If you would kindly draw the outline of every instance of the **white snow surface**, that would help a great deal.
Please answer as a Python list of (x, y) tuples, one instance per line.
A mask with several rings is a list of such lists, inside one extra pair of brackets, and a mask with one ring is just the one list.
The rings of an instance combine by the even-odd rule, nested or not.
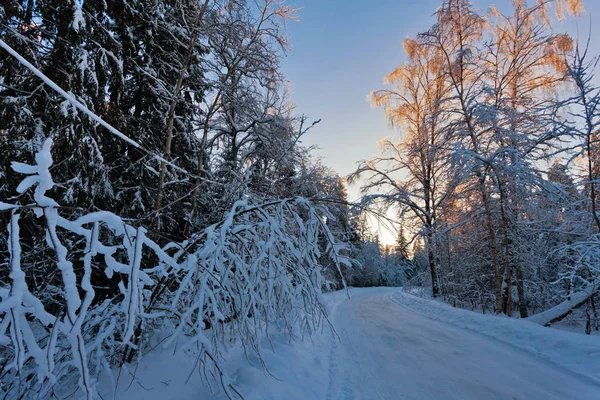
[[(326, 329), (300, 341), (291, 342), (282, 334), (271, 334), (270, 341), (264, 338), (262, 352), (271, 375), (264, 373), (258, 358), (251, 356), (246, 359), (239, 348), (232, 349), (226, 356), (225, 366), (235, 385), (247, 400), (262, 399), (309, 400), (313, 399), (342, 400), (360, 399), (463, 400), (499, 399), (514, 400), (561, 399), (600, 400), (600, 337), (553, 330), (526, 321), (478, 314), (407, 294), (396, 288), (371, 288), (367, 289), (350, 289), (350, 298), (342, 291), (326, 295), (331, 320), (337, 333), (337, 339)], [(153, 351), (139, 365), (122, 372), (116, 395), (117, 399), (225, 399), (224, 395), (209, 390), (195, 368), (196, 360), (193, 354)]]
[(541, 326), (531, 321), (535, 316), (525, 320), (503, 316), (484, 315), (466, 310), (455, 308), (440, 302), (421, 298), (402, 292), (397, 292), (391, 296), (395, 302), (424, 316), (485, 337), (526, 352), (536, 358), (555, 365), (582, 377), (600, 386), (600, 337), (562, 331)]

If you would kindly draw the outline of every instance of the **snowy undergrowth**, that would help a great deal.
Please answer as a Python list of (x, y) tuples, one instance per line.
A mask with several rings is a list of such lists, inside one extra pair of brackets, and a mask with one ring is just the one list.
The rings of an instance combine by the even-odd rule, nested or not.
[[(146, 366), (140, 357), (157, 347), (180, 356), (172, 360), (175, 366), (186, 365), (185, 353), (194, 358), (191, 364), (207, 383), (213, 383), (229, 398), (242, 398), (220, 357), (236, 343), (260, 369), (266, 364), (261, 353), (266, 335), (276, 323), (280, 330), (275, 343), (286, 337), (301, 337), (325, 325), (321, 291), (328, 283), (322, 274), (322, 259), (330, 259), (341, 274), (340, 265), (351, 263), (342, 253), (346, 245), (336, 240), (324, 220), (334, 218), (326, 209), (313, 207), (308, 199), (292, 198), (251, 204), (249, 199), (238, 200), (222, 221), (208, 227), (182, 243), (169, 242), (163, 246), (151, 239), (151, 232), (140, 226), (134, 227), (113, 213), (102, 211), (68, 217), (56, 201), (45, 195), (54, 185), (50, 171), (52, 139), (48, 139), (36, 157), (36, 165), (12, 163), (13, 170), (26, 176), (16, 190), (21, 194), (34, 187), (33, 204), (0, 203), (0, 209), (11, 213), (8, 234), (10, 270), (9, 282), (0, 282), (0, 392), (7, 398), (75, 398), (98, 399), (98, 381), (123, 382), (123, 376), (139, 376), (129, 364), (133, 361)], [(55, 254), (32, 263), (24, 262), (29, 248), (20, 246), (27, 239), (20, 232), (21, 223), (40, 221), (38, 235), (46, 238), (46, 246)], [(35, 273), (56, 277), (47, 288), (35, 286)], [(109, 282), (113, 291), (99, 298), (102, 282)], [(185, 375), (179, 368), (173, 368), (179, 380)], [(168, 384), (159, 379), (151, 379), (151, 385)], [(112, 375), (115, 368), (125, 364), (117, 376)], [(243, 373), (236, 372), (243, 387)], [(35, 270), (43, 262), (43, 271)]]
[[(581, 307), (574, 310), (562, 320), (558, 322), (554, 323), (550, 326), (551, 328), (579, 334), (585, 334), (586, 324), (587, 320), (585, 307)], [(596, 336), (600, 336), (600, 330), (592, 329), (589, 335)]]
[(452, 307), (444, 303), (429, 299), (420, 298), (404, 292), (398, 292), (391, 296), (393, 301), (429, 318), (480, 334), (508, 345), (525, 351), (539, 358), (566, 369), (571, 372), (587, 378), (600, 385), (600, 336), (589, 336), (546, 328), (532, 322), (500, 316), (484, 315), (465, 310)]
[[(241, 392), (246, 400), (266, 400), (273, 399), (300, 400), (322, 398), (329, 384), (329, 357), (333, 344), (337, 337), (328, 324), (323, 324), (320, 330), (308, 335), (291, 340), (287, 334), (273, 325), (268, 336), (262, 335), (260, 342), (260, 351), (262, 361), (254, 354), (245, 355), (241, 345), (233, 345), (223, 356), (223, 366), (233, 385)], [(223, 400), (227, 397), (217, 388), (211, 388), (198, 367), (198, 353), (194, 351), (168, 350), (158, 347), (142, 358), (139, 364), (131, 364), (115, 374), (120, 376), (115, 398), (131, 400), (172, 398), (177, 399), (199, 398), (209, 400)], [(334, 314), (340, 303), (348, 297), (344, 290), (336, 292), (324, 294), (322, 300), (330, 316)], [(112, 385), (107, 381), (100, 383), (100, 394), (111, 395)], [(298, 382), (308, 382), (302, 385)]]

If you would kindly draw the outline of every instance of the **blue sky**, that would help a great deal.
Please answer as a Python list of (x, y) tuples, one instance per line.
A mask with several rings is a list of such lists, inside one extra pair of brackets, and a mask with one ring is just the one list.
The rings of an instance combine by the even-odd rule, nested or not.
[[(304, 144), (320, 146), (317, 154), (323, 157), (325, 163), (343, 176), (354, 170), (358, 161), (377, 155), (377, 141), (383, 137), (399, 134), (390, 128), (381, 109), (372, 109), (366, 98), (368, 93), (383, 87), (383, 77), (404, 61), (402, 46), (403, 39), (426, 29), (434, 22), (432, 15), (442, 0), (292, 0), (288, 2), (302, 8), (299, 12), (300, 22), (290, 23), (288, 28), (292, 49), (284, 64), (283, 70), (292, 87), (292, 98), (297, 106), (296, 112), (305, 114), (312, 118), (322, 120), (303, 140)], [(587, 16), (554, 25), (555, 31), (567, 31), (576, 37), (578, 25), (582, 37), (586, 39), (589, 28), (589, 16), (600, 16), (600, 0), (584, 0)], [(485, 12), (491, 4), (507, 11), (511, 0), (472, 0), (473, 6)], [(358, 197), (358, 187), (349, 187), (351, 201)], [(592, 28), (592, 38), (600, 33), (600, 28)], [(600, 39), (592, 44), (600, 52)]]
[(297, 105), (297, 112), (322, 120), (305, 138), (304, 144), (318, 144), (322, 149), (317, 153), (325, 158), (325, 163), (341, 174), (351, 173), (360, 159), (369, 158), (377, 153), (376, 141), (390, 134), (383, 112), (379, 109), (372, 109), (366, 98), (368, 93), (381, 87), (383, 77), (403, 61), (402, 42), (405, 37), (427, 27), (434, 20), (430, 17), (440, 0), (421, 0), (416, 6), (413, 1), (383, 0), (370, 2), (355, 0), (341, 1), (325, 0), (298, 0), (296, 5), (305, 7), (300, 11), (300, 22), (290, 24), (288, 29), (292, 46), (291, 52), (284, 64), (284, 71), (292, 86), (292, 98)]

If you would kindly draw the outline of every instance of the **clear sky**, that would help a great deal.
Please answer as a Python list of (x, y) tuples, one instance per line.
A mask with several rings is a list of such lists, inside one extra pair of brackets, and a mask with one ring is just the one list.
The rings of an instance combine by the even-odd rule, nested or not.
[[(287, 2), (303, 8), (299, 11), (300, 22), (290, 24), (288, 28), (292, 49), (284, 64), (283, 70), (292, 87), (292, 98), (297, 106), (296, 111), (322, 121), (304, 138), (303, 144), (320, 146), (317, 154), (323, 158), (325, 163), (341, 175), (345, 175), (355, 170), (357, 161), (377, 155), (377, 141), (383, 137), (399, 134), (390, 128), (381, 109), (372, 109), (366, 98), (367, 94), (383, 87), (383, 77), (404, 61), (402, 42), (405, 38), (427, 29), (434, 21), (432, 15), (442, 0), (291, 0)], [(555, 31), (567, 31), (576, 37), (578, 25), (581, 38), (587, 39), (590, 14), (596, 18), (600, 15), (600, 0), (584, 0), (587, 16), (554, 25)], [(510, 0), (471, 0), (474, 6), (484, 12), (492, 4), (504, 11), (511, 4)], [(600, 34), (600, 27), (592, 27), (593, 46), (600, 52), (600, 40), (593, 39)], [(350, 200), (358, 198), (358, 187), (349, 187)], [(382, 234), (384, 242), (389, 242), (393, 237)]]

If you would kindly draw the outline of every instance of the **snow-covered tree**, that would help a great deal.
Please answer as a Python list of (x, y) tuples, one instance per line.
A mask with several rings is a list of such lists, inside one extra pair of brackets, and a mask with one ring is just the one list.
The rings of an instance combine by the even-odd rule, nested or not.
[[(394, 86), (393, 89), (375, 92), (372, 96), (374, 104), (384, 106), (388, 117), (393, 124), (399, 126), (402, 131), (402, 138), (399, 144), (390, 139), (381, 140), (381, 148), (383, 156), (361, 164), (353, 177), (368, 175), (369, 179), (363, 188), (367, 202), (380, 202), (388, 207), (393, 206), (400, 207), (401, 216), (417, 219), (417, 230), (425, 239), (434, 298), (440, 295), (438, 272), (439, 256), (436, 249), (436, 235), (439, 230), (438, 215), (439, 210), (456, 188), (456, 180), (450, 167), (452, 163), (447, 157), (448, 145), (451, 135), (447, 129), (448, 115), (444, 106), (444, 99), (448, 96), (449, 86), (446, 81), (441, 60), (443, 56), (437, 49), (423, 45), (416, 40), (406, 39), (404, 45), (409, 61), (387, 76), (386, 81)], [(405, 179), (398, 175), (405, 175)]]

